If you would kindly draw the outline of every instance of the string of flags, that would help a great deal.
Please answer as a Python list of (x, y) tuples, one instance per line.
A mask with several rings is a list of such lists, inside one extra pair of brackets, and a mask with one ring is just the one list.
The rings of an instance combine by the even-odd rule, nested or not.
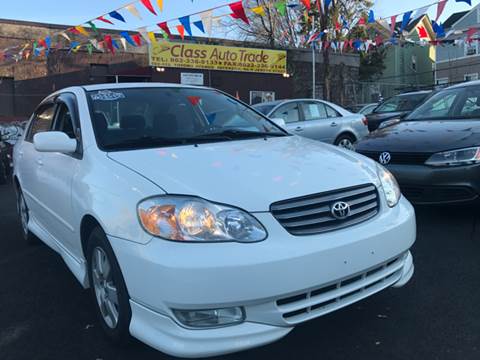
[[(99, 26), (125, 24), (129, 21), (129, 16), (143, 21), (144, 17), (159, 16), (164, 8), (164, 0), (137, 0), (131, 3), (90, 20), (46, 37), (15, 46), (0, 50), (0, 60), (19, 60), (45, 56), (58, 49), (68, 49), (69, 53), (76, 53), (83, 47), (91, 55), (94, 50), (103, 52), (108, 51), (113, 54), (122, 49), (127, 52), (128, 46), (135, 47), (157, 42), (158, 31), (164, 39), (172, 39), (175, 32), (183, 40), (187, 36), (192, 37), (194, 29), (210, 37), (214, 25), (219, 25), (220, 18), (227, 16), (249, 25), (249, 16), (266, 16), (266, 10), (275, 9), (280, 16), (286, 16), (288, 11), (294, 11), (309, 22), (309, 12), (315, 6), (321, 14), (328, 14), (333, 0), (301, 0), (297, 3), (290, 0), (273, 0), (265, 4), (246, 8), (241, 0), (230, 3), (192, 14), (156, 23), (153, 30), (151, 25), (141, 27), (133, 31), (103, 34)], [(333, 21), (334, 25), (333, 29), (315, 29), (303, 36), (302, 46), (315, 46), (318, 50), (348, 51), (367, 51), (376, 47), (390, 45), (438, 45), (477, 41), (474, 35), (480, 31), (480, 27), (467, 29), (464, 33), (466, 39), (446, 39), (451, 34), (446, 34), (442, 24), (438, 22), (449, 0), (443, 0), (439, 0), (435, 3), (385, 18), (376, 18), (374, 11), (370, 10), (367, 15), (351, 23), (342, 16)], [(418, 40), (409, 39), (406, 30), (411, 23), (426, 14), (432, 6), (436, 6), (436, 15), (431, 25), (436, 37), (429, 37), (427, 30), (421, 23), (417, 25)], [(352, 29), (359, 26), (368, 30), (369, 38), (355, 39), (349, 38)], [(450, 0), (457, 2), (464, 2), (471, 6), (471, 0)]]

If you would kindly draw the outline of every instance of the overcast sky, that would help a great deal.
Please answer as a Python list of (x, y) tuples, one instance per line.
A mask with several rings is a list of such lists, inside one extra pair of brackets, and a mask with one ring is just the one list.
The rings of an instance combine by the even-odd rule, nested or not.
[[(8, 19), (16, 19), (51, 23), (76, 25), (131, 2), (133, 0), (16, 0), (10, 1), (0, 0), (2, 3), (0, 17)], [(128, 25), (124, 25), (123, 28), (132, 29), (142, 25), (153, 25), (157, 22), (186, 15), (220, 5), (227, 4), (234, 0), (164, 0), (164, 11), (157, 18), (147, 12), (139, 2), (137, 6), (143, 15), (143, 22), (138, 22), (129, 14), (122, 13), (127, 20)], [(435, 2), (435, 0), (377, 0), (374, 9), (377, 16), (388, 17), (392, 15)], [(450, 14), (457, 11), (467, 10), (471, 7), (464, 3), (457, 3), (453, 0), (449, 0), (441, 20), (445, 19)], [(430, 14), (435, 15), (436, 6), (432, 6)], [(480, 0), (472, 0), (473, 5), (477, 5)], [(152, 0), (156, 7), (156, 0)]]

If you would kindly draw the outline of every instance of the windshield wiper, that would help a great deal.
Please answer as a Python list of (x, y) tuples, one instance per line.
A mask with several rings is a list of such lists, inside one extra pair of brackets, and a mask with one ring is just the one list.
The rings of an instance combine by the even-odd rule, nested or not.
[(109, 150), (122, 149), (140, 148), (161, 146), (174, 145), (179, 145), (186, 144), (186, 140), (181, 138), (176, 139), (174, 138), (165, 138), (159, 137), (143, 136), (145, 137), (124, 140), (119, 142), (104, 145), (104, 148)]
[(206, 133), (187, 138), (186, 140), (219, 140), (224, 139), (229, 140), (245, 138), (256, 137), (262, 137), (264, 138), (268, 136), (278, 137), (282, 136), (286, 136), (287, 134), (279, 132), (256, 131), (233, 129), (225, 130), (220, 132), (216, 132)]

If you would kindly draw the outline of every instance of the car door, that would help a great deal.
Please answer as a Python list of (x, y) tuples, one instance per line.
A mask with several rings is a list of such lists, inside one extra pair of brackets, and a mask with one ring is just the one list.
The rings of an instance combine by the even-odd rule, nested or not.
[(304, 136), (320, 141), (333, 143), (337, 132), (337, 123), (328, 117), (326, 105), (321, 102), (315, 101), (303, 101), (301, 104), (301, 111), (305, 121), (304, 130)]
[(77, 140), (77, 149), (75, 153), (70, 154), (55, 152), (46, 152), (42, 154), (42, 162), (38, 168), (38, 178), (43, 190), (39, 196), (41, 201), (45, 206), (46, 213), (48, 217), (46, 230), (62, 245), (73, 253), (75, 253), (72, 202), (72, 183), (82, 161), (82, 151), (79, 120), (77, 114), (76, 100), (74, 94), (66, 93), (59, 96), (56, 100), (56, 108), (52, 130), (63, 132), (69, 137)]
[(281, 105), (276, 109), (272, 113), (269, 117), (272, 118), (281, 118), (285, 120), (286, 126), (286, 130), (293, 134), (302, 135), (303, 137), (303, 129), (304, 131), (303, 123), (303, 119), (301, 116), (299, 106), (297, 102), (288, 102)]
[(44, 227), (46, 222), (45, 205), (40, 199), (44, 190), (44, 185), (38, 181), (38, 171), (42, 163), (42, 154), (36, 151), (33, 144), (33, 136), (38, 133), (49, 131), (53, 124), (53, 118), (56, 105), (52, 102), (46, 102), (39, 106), (32, 117), (30, 125), (24, 139), (20, 145), (16, 153), (17, 158), (15, 162), (19, 169), (19, 177), (21, 189), (30, 212), (29, 214), (31, 219)]

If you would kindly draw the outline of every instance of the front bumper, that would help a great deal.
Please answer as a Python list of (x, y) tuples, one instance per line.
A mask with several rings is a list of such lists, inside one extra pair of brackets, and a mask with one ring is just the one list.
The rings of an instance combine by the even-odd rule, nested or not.
[[(390, 286), (403, 286), (413, 275), (413, 260), (408, 250), (414, 242), (416, 234), (414, 211), (409, 202), (402, 198), (399, 205), (386, 211), (384, 202), (379, 214), (371, 220), (345, 229), (313, 236), (297, 237), (291, 235), (268, 213), (255, 214), (269, 231), (269, 236), (265, 241), (252, 244), (229, 243), (213, 244), (184, 244), (153, 239), (147, 246), (108, 236), (121, 267), (131, 299), (132, 317), (130, 328), (132, 335), (159, 350), (173, 355), (187, 357), (212, 356), (259, 346), (276, 340), (287, 334), (295, 324), (314, 318), (348, 305)], [(239, 305), (245, 309), (246, 321), (242, 324), (217, 329), (199, 330), (187, 329), (178, 324), (171, 309), (199, 309), (220, 308)]]
[(395, 176), (400, 185), (403, 194), (412, 202), (416, 204), (460, 204), (473, 202), (478, 200), (480, 192), (480, 165), (475, 165), (452, 167), (431, 167), (423, 165), (397, 165), (394, 164), (386, 166)]

